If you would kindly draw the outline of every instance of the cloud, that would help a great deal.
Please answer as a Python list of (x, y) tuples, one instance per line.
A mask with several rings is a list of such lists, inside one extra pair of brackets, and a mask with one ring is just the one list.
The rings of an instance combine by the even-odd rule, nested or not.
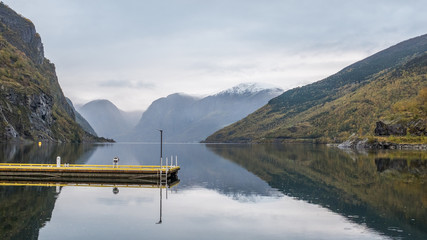
[(360, 1), (272, 0), (267, 4), (262, 0), (209, 1), (187, 0), (146, 1), (136, 0), (119, 1), (105, 0), (74, 0), (3, 0), (6, 4), (34, 22), (44, 44), (46, 55), (56, 65), (60, 83), (64, 91), (74, 102), (105, 98), (127, 110), (145, 109), (152, 101), (175, 92), (185, 92), (191, 94), (204, 94), (215, 93), (245, 81), (258, 81), (273, 84), (286, 89), (319, 80), (338, 71), (345, 66), (399, 42), (426, 33), (427, 17), (424, 11), (426, 1), (420, 0), (401, 1), (397, 0)]
[(115, 88), (126, 88), (147, 89), (151, 89), (155, 88), (155, 84), (146, 82), (138, 81), (124, 80), (120, 80), (117, 79), (113, 80), (108, 80), (100, 82), (99, 82), (98, 86), (100, 87)]

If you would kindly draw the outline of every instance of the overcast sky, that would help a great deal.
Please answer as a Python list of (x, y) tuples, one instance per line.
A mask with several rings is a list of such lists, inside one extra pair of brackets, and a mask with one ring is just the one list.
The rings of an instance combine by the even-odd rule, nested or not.
[(176, 92), (182, 92), (194, 95), (205, 95), (215, 93), (243, 82), (260, 82), (275, 85), (286, 90), (316, 81), (335, 73), (346, 66), (401, 41), (427, 33), (427, 2), (423, 0), (369, 0), (363, 1), (305, 0), (155, 0), (151, 1), (137, 0), (3, 0), (7, 5), (33, 22), (41, 36), (45, 51), (45, 56), (55, 64), (59, 81), (64, 92), (76, 104), (81, 104), (97, 99), (108, 99), (124, 110), (145, 110), (154, 100)]

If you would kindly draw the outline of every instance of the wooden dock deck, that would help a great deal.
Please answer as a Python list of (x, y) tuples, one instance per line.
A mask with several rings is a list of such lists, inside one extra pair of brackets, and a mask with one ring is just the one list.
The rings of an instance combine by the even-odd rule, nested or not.
[(181, 167), (177, 166), (167, 166), (145, 165), (92, 165), (70, 164), (62, 164), (58, 165), (54, 164), (32, 164), (10, 163), (0, 163), (0, 180), (25, 180), (32, 181), (36, 180), (43, 181), (81, 182), (104, 182), (127, 183), (137, 183), (142, 181), (157, 180), (172, 182), (173, 180), (177, 179), (177, 173)]

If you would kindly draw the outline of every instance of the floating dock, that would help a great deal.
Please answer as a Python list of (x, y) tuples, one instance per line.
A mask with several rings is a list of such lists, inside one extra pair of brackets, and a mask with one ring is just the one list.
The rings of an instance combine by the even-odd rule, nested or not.
[(171, 183), (177, 180), (177, 173), (180, 169), (180, 166), (137, 165), (90, 165), (68, 164), (31, 164), (9, 163), (0, 163), (0, 180), (35, 181), (50, 181), (73, 182), (84, 182), (107, 183), (111, 182), (118, 183), (151, 183), (156, 184), (159, 180), (161, 184), (167, 183)]

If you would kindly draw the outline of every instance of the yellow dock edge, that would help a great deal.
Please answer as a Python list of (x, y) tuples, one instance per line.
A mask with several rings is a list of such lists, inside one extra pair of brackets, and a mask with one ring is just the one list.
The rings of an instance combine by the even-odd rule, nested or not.
[(0, 163), (0, 171), (5, 171), (13, 169), (25, 171), (26, 169), (31, 170), (44, 170), (48, 171), (63, 170), (81, 170), (97, 172), (98, 171), (116, 171), (120, 172), (124, 171), (135, 172), (133, 171), (150, 172), (174, 172), (179, 170), (181, 166), (174, 166), (146, 165), (95, 165), (73, 164), (60, 164), (59, 167), (55, 164), (39, 164), (17, 163)]

